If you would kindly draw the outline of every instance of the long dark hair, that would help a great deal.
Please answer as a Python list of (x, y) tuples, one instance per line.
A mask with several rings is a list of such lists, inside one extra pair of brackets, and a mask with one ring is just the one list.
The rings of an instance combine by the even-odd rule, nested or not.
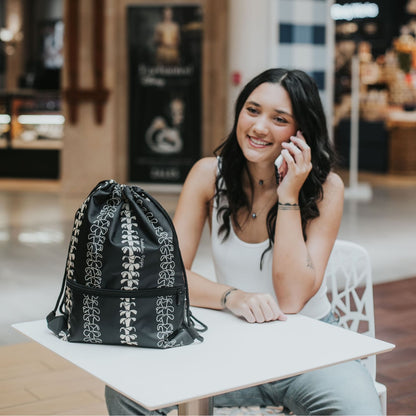
[[(236, 134), (238, 119), (241, 111), (250, 94), (259, 86), (264, 83), (279, 84), (286, 90), (291, 100), (293, 115), (299, 130), (301, 130), (311, 150), (312, 169), (301, 189), (299, 195), (303, 235), (306, 242), (306, 227), (309, 221), (319, 216), (319, 210), (316, 203), (323, 197), (323, 184), (332, 168), (335, 160), (335, 154), (329, 139), (324, 111), (317, 86), (313, 79), (303, 71), (278, 68), (264, 71), (253, 79), (243, 88), (236, 101), (234, 123), (231, 132), (222, 144), (214, 151), (215, 155), (220, 156), (220, 174), (217, 178), (215, 198), (219, 209), (217, 214), (220, 221), (219, 235), (223, 235), (224, 239), (228, 238), (232, 220), (238, 227), (237, 212), (244, 207), (250, 210), (251, 203), (244, 192), (241, 179), (244, 171), (248, 174), (251, 183), (253, 181), (247, 168), (247, 162), (238, 143)], [(273, 244), (277, 211), (277, 202), (269, 211), (267, 217), (267, 227), (269, 239), (269, 246), (266, 251), (270, 250)], [(224, 195), (229, 204), (220, 205), (220, 199)]]

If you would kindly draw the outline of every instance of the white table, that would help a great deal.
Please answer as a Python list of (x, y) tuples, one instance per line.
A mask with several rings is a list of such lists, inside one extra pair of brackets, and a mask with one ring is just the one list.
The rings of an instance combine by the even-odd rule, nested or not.
[(14, 324), (14, 328), (98, 378), (111, 387), (145, 407), (151, 410), (175, 404), (186, 404), (179, 407), (182, 413), (207, 412), (208, 398), (221, 393), (280, 379), (338, 363), (356, 359), (392, 350), (395, 345), (299, 315), (289, 315), (288, 320), (259, 324), (250, 324), (228, 313), (206, 309), (192, 308), (194, 315), (208, 325), (209, 329), (204, 335), (204, 342), (182, 347), (164, 350), (117, 346), (70, 343), (59, 339), (47, 329), (46, 320)]

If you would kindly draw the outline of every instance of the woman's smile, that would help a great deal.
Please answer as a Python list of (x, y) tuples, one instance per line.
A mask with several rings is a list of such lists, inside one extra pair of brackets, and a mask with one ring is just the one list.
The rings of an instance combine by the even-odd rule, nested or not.
[(249, 136), (249, 135), (247, 136), (251, 145), (256, 148), (263, 148), (269, 146), (273, 145), (272, 144), (271, 142), (268, 142), (262, 139), (257, 138), (253, 136)]

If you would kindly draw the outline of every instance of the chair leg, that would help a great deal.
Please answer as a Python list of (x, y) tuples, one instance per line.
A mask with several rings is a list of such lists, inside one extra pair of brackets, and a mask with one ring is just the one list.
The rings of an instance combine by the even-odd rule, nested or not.
[(386, 386), (380, 383), (376, 382), (375, 381), (375, 386), (379, 397), (382, 410), (382, 414), (385, 416), (387, 415), (387, 391)]
[(383, 393), (379, 395), (383, 414), (385, 416), (387, 415), (387, 393), (386, 391)]

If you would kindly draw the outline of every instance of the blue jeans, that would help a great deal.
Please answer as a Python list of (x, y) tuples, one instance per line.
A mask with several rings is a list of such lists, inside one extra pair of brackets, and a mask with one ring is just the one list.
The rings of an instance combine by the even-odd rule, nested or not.
[[(371, 377), (366, 368), (357, 361), (348, 362), (316, 370), (289, 378), (216, 396), (212, 399), (215, 407), (266, 406), (277, 406), (282, 405), (297, 415), (382, 415), (380, 402)], [(166, 414), (176, 407), (166, 408), (151, 412), (107, 386), (105, 392), (107, 407), (110, 415), (122, 415), (133, 414), (137, 415)], [(329, 323), (337, 323), (331, 312), (323, 321)]]

